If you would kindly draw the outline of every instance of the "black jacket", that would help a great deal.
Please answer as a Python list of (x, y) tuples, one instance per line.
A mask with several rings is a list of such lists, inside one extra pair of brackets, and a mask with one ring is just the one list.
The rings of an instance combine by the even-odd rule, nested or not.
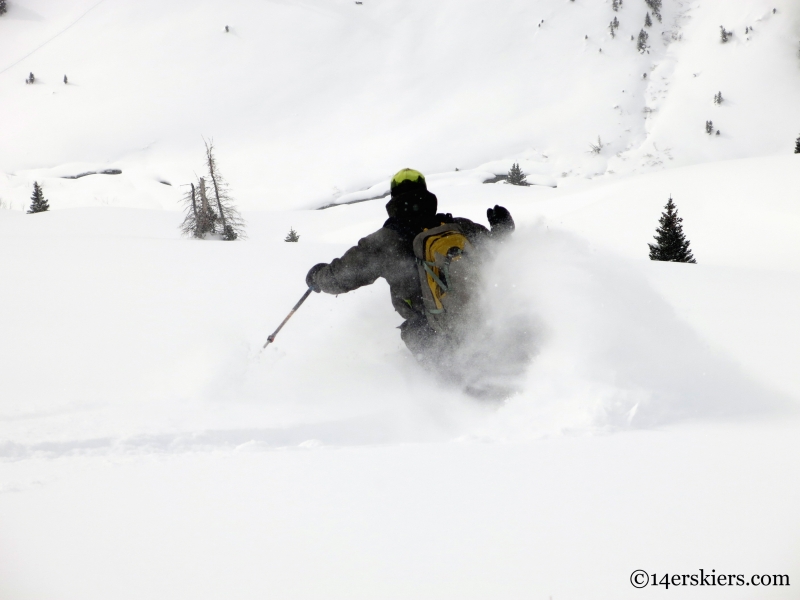
[[(318, 290), (332, 294), (344, 293), (372, 283), (381, 276), (389, 283), (392, 303), (396, 311), (406, 320), (425, 319), (420, 279), (413, 249), (413, 240), (422, 229), (411, 229), (401, 221), (390, 217), (379, 230), (363, 238), (340, 258), (335, 259), (329, 264), (316, 265), (309, 275)], [(428, 228), (447, 223), (458, 223), (470, 242), (477, 245), (496, 234), (505, 232), (491, 232), (483, 226), (464, 218), (454, 218), (449, 214), (437, 214), (430, 223), (426, 224)]]

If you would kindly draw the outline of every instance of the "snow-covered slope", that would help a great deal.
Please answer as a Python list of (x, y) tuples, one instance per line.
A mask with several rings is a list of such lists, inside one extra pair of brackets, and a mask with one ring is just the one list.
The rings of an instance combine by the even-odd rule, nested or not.
[[(664, 1), (663, 21), (649, 29), (650, 54), (634, 51), (647, 7), (641, 0), (626, 0), (618, 13), (601, 0), (477, 1), (322, 0), (209, 2), (11, 0), (0, 22), (0, 553), (0, 600), (290, 598), (469, 598), (636, 599), (662, 593), (699, 598), (794, 598), (800, 575), (800, 445), (800, 318), (800, 156), (790, 153), (800, 126), (800, 6), (789, 0)], [(491, 308), (481, 342), (498, 351), (524, 324), (533, 357), (515, 383), (520, 391), (501, 403), (480, 402), (419, 368), (402, 344), (384, 280), (347, 295), (312, 295), (265, 352), (260, 347), (303, 292), (308, 266), (337, 256), (385, 220), (384, 200), (316, 208), (385, 194), (390, 174), (405, 165), (422, 169), (443, 210), (485, 223), (485, 208), (502, 203), (516, 218), (517, 231), (489, 269), (483, 297)], [(180, 239), (177, 199), (202, 162), (202, 135), (214, 136), (220, 162), (247, 219), (249, 238), (231, 243)], [(635, 589), (628, 578), (636, 568), (659, 574), (788, 574), (791, 586)], [(646, 256), (663, 205), (673, 196), (699, 264), (652, 263)], [(504, 172), (518, 160), (535, 186), (481, 183)], [(53, 211), (24, 215), (34, 180), (43, 184)], [(281, 241), (291, 226), (302, 236), (296, 245)], [(719, 25), (735, 32), (728, 44), (719, 43)], [(616, 15), (621, 27), (613, 40), (606, 26)], [(605, 147), (596, 155), (586, 151), (599, 135)], [(709, 119), (721, 135), (703, 132)]]
[[(366, 202), (323, 211), (248, 212), (250, 239), (232, 244), (179, 239), (177, 213), (103, 207), (29, 215), (0, 211), (0, 278), (4, 283), (0, 353), (3, 375), (0, 513), (0, 596), (11, 598), (216, 598), (226, 590), (242, 598), (469, 597), (639, 598), (627, 579), (634, 568), (695, 574), (700, 568), (797, 576), (800, 486), (791, 474), (800, 467), (797, 437), (800, 258), (797, 237), (798, 156), (696, 166), (614, 181), (577, 190), (431, 182), (443, 208), (481, 221), (486, 205), (503, 203), (516, 215), (519, 227), (492, 272), (493, 329), (501, 332), (522, 322), (534, 324), (536, 355), (517, 394), (501, 405), (478, 403), (420, 370), (401, 343), (383, 282), (342, 296), (312, 295), (265, 353), (261, 344), (302, 292), (307, 266), (333, 257), (384, 220), (382, 203)], [(654, 263), (646, 259), (646, 246), (669, 189), (677, 202), (700, 264)], [(297, 245), (280, 241), (291, 225), (301, 233)], [(725, 598), (752, 598), (744, 587), (725, 589)], [(770, 589), (768, 598), (791, 598), (791, 587)], [(754, 203), (751, 187), (765, 191)]]
[[(221, 164), (245, 208), (278, 208), (317, 205), (382, 181), (407, 163), (428, 173), (470, 169), (497, 159), (496, 172), (506, 172), (512, 160), (521, 160), (525, 170), (555, 178), (641, 171), (678, 164), (789, 152), (800, 125), (799, 56), (800, 6), (790, 0), (664, 1), (662, 22), (643, 28), (647, 6), (642, 0), (628, 0), (617, 13), (602, 0), (516, 0), (495, 4), (474, 0), (408, 0), (258, 2), (78, 0), (71, 2), (29, 0), (9, 3), (9, 12), (0, 19), (0, 198), (18, 208), (26, 202), (34, 178), (51, 188), (54, 208), (103, 204), (175, 208), (179, 188), (201, 164), (202, 135), (216, 139)], [(94, 175), (64, 185), (52, 178), (117, 167), (123, 175), (101, 184)], [(642, 29), (649, 31), (649, 51), (639, 54), (634, 40)], [(720, 25), (735, 33), (727, 45), (719, 42)], [(605, 146), (599, 157), (587, 152), (599, 136)], [(719, 137), (704, 134), (707, 119), (722, 132)], [(615, 16), (621, 24), (613, 40), (607, 27)], [(726, 100), (719, 107), (712, 102), (718, 90)], [(36, 85), (23, 84), (29, 72), (36, 74)], [(158, 189), (157, 181), (168, 181), (175, 187)]]

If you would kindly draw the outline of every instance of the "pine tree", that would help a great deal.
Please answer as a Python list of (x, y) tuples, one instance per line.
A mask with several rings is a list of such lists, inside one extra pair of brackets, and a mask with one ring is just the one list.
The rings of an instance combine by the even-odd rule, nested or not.
[(526, 176), (519, 167), (518, 163), (514, 163), (508, 173), (507, 178), (508, 183), (514, 185), (522, 186), (527, 185)]
[(796, 139), (795, 152), (796, 154), (800, 154), (800, 136)]
[(726, 44), (729, 40), (729, 36), (733, 33), (725, 30), (724, 26), (720, 26), (720, 30), (721, 30), (720, 34), (721, 42)]
[(643, 28), (638, 35), (637, 46), (638, 51), (643, 54), (648, 48), (647, 42), (649, 38), (648, 34)]
[(284, 240), (286, 242), (299, 242), (300, 237), (298, 233), (292, 228), (294, 227), (290, 227), (290, 230)]
[(26, 212), (29, 214), (44, 212), (49, 210), (49, 202), (44, 198), (42, 189), (38, 182), (34, 182), (34, 186), (31, 198), (31, 204), (30, 209)]
[(670, 196), (659, 220), (659, 226), (654, 237), (658, 244), (649, 244), (649, 258), (652, 260), (673, 262), (696, 263), (689, 246), (690, 242), (684, 236), (682, 225), (682, 218), (678, 217), (677, 207)]
[(613, 39), (614, 37), (615, 39), (616, 31), (619, 27), (619, 22), (616, 16), (615, 16), (613, 20), (610, 22), (609, 27), (610, 33)]
[(645, 0), (645, 2), (651, 10), (656, 18), (660, 23), (662, 21), (662, 17), (660, 12), (662, 5), (662, 0)]
[(714, 131), (714, 129), (713, 122), (709, 120), (710, 121), (706, 121), (705, 130), (707, 134), (711, 135)]
[(621, 1), (619, 0), (612, 0), (612, 8), (615, 12), (618, 11), (621, 5)]
[(0, 0), (0, 15), (1, 15), (7, 12), (7, 7), (6, 0)]
[(244, 236), (244, 223), (229, 194), (227, 184), (219, 171), (213, 151), (213, 141), (205, 142), (206, 150), (206, 165), (211, 186), (209, 192), (212, 196), (210, 202), (216, 205), (222, 228), (220, 232), (224, 240), (231, 241)]
[(714, 103), (718, 105), (722, 104), (723, 100), (723, 98), (721, 92), (718, 92), (714, 97)]
[(648, 13), (647, 11), (645, 19), (645, 24), (644, 22), (645, 27), (650, 27), (652, 26), (652, 22), (649, 11)]

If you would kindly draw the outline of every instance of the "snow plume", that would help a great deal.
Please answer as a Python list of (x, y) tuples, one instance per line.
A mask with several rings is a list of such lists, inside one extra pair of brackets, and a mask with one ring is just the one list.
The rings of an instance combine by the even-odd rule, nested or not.
[[(297, 444), (307, 439), (343, 446), (454, 439), (520, 440), (567, 432), (661, 427), (692, 419), (718, 420), (762, 413), (782, 406), (782, 398), (749, 379), (725, 354), (711, 347), (694, 329), (680, 319), (671, 305), (648, 284), (647, 273), (667, 269), (713, 269), (696, 265), (634, 261), (594, 250), (583, 238), (541, 225), (519, 228), (509, 241), (502, 244), (485, 268), (479, 302), (481, 318), (449, 361), (419, 365), (400, 340), (396, 327), (398, 319), (387, 302), (387, 288), (382, 281), (341, 297), (315, 295), (304, 307), (280, 342), (251, 363), (226, 405), (245, 403), (258, 405), (262, 434), (252, 436), (267, 447), (274, 445), (273, 434), (291, 438)], [(216, 389), (208, 401), (219, 402)]]
[(703, 266), (629, 261), (597, 252), (576, 236), (541, 226), (517, 230), (513, 240), (504, 245), (489, 270), (484, 305), (493, 332), (499, 336), (526, 329), (533, 332), (531, 349), (536, 355), (526, 373), (522, 391), (508, 400), (484, 433), (489, 436), (518, 438), (571, 430), (661, 426), (688, 419), (705, 418), (717, 419), (764, 412), (783, 406), (783, 399), (749, 380), (735, 364), (706, 344), (647, 283), (642, 269), (661, 267), (695, 269)]

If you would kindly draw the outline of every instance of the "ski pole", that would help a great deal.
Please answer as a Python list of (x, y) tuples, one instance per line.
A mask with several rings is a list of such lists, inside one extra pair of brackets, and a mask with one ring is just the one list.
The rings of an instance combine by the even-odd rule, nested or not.
[(269, 344), (273, 342), (278, 333), (292, 316), (299, 308), (311, 293), (313, 291), (310, 287), (303, 295), (297, 303), (278, 327), (268, 338), (262, 349), (265, 349)]

